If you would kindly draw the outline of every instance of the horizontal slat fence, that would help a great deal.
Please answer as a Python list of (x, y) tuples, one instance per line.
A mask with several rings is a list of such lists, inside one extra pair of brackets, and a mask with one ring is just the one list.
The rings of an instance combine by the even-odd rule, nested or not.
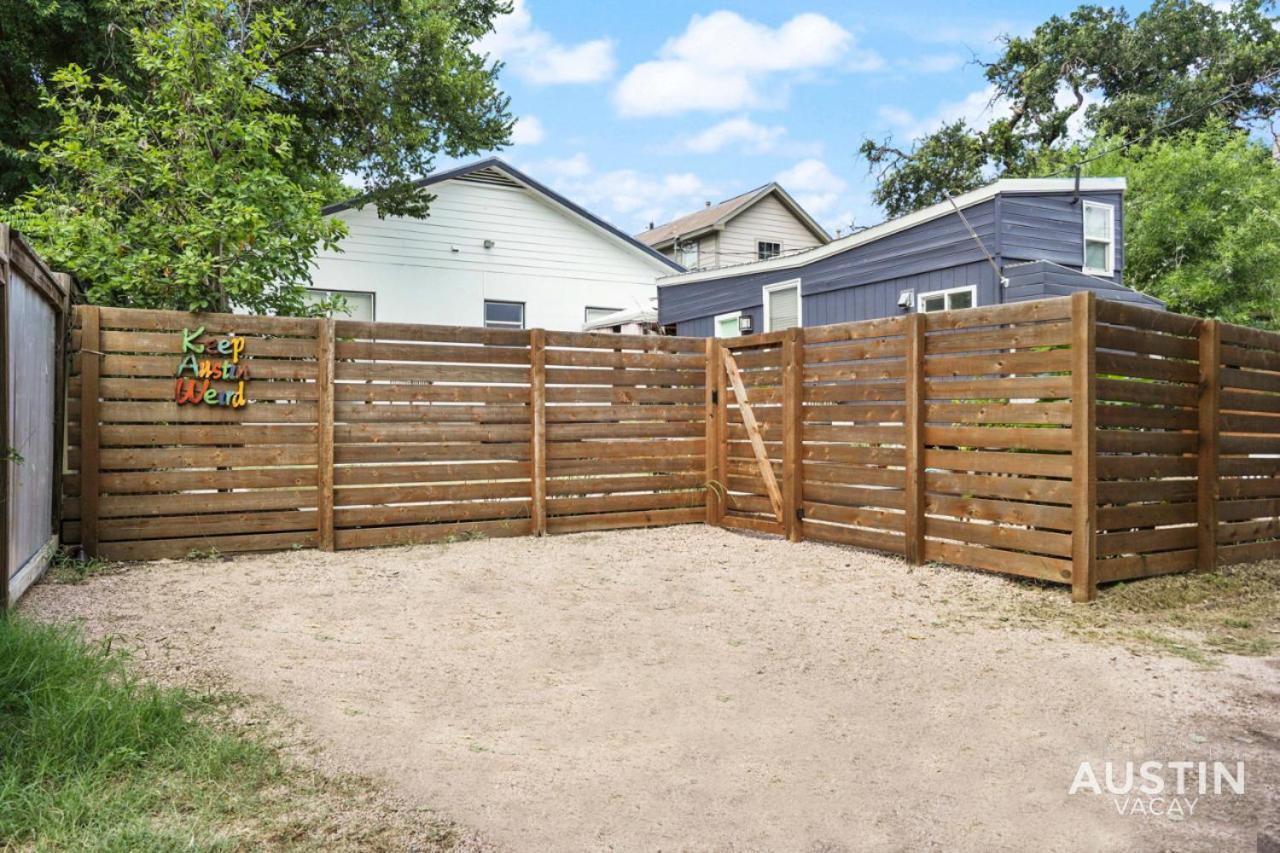
[(908, 317), (881, 321), (807, 329), (804, 340), (802, 382), (802, 421), (800, 430), (802, 535), (809, 538), (905, 554), (907, 482), (906, 359)]
[[(111, 308), (78, 310), (68, 404), (71, 475), (66, 477), (65, 537), (108, 559), (156, 559), (207, 550), (248, 551), (317, 545), (317, 411), (319, 397), (316, 322), (311, 320), (223, 315), (195, 318), (184, 313)], [(182, 355), (183, 330), (202, 330), (201, 341), (234, 333), (246, 341), (241, 363), (249, 369), (245, 389), (249, 402), (244, 408), (175, 404), (175, 372)], [(82, 397), (86, 379), (98, 390)], [(212, 382), (220, 389), (234, 388), (234, 382)]]
[(1218, 562), (1225, 564), (1252, 561), (1280, 556), (1280, 334), (1224, 324), (1219, 326), (1219, 397), (1220, 415), (1217, 421), (1216, 537)]
[(706, 359), (704, 342), (698, 339), (547, 331), (545, 335), (545, 364), (546, 532), (557, 533), (701, 522), (706, 518)]
[[(1280, 335), (1101, 300), (1081, 292), (1071, 297), (713, 340), (161, 312), (82, 307), (73, 332), (63, 538), (109, 558), (136, 559), (294, 547), (347, 548), (436, 541), (453, 537), (540, 534), (699, 522), (862, 547), (1072, 585), (1074, 597), (1089, 599), (1098, 584), (1280, 555)], [(245, 407), (175, 405), (175, 380), (184, 331), (198, 327), (206, 338), (234, 333), (244, 339)]]
[(1072, 574), (1072, 302), (1066, 298), (954, 312), (924, 315), (923, 376), (924, 558), (1061, 582), (1070, 581)]
[(337, 549), (435, 541), (453, 536), (483, 535), (491, 537), (531, 533), (531, 362), (529, 332), (515, 330), (450, 328), (404, 324), (337, 321), (333, 325), (333, 544)]
[(1100, 301), (1097, 306), (1097, 526), (1097, 575), (1102, 582), (1191, 570), (1196, 567), (1198, 534), (1198, 442), (1200, 395), (1199, 339), (1202, 321), (1172, 313), (1152, 311), (1120, 303)]

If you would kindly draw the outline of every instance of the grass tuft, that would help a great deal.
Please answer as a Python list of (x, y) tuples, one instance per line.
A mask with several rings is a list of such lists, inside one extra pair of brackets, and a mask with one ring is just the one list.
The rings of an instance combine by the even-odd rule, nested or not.
[(1076, 606), (1058, 597), (1023, 596), (1016, 605), (1017, 615), (1029, 621), (1056, 623), (1085, 638), (1106, 641), (1113, 640), (1182, 657), (1203, 666), (1213, 666), (1221, 654), (1267, 656), (1280, 649), (1280, 560), (1225, 567), (1215, 572), (1169, 575), (1102, 587), (1095, 603)]
[(124, 654), (107, 642), (87, 643), (76, 628), (0, 616), (0, 849), (136, 851), (278, 849), (403, 849), (408, 838), (436, 849), (453, 830), (450, 824), (423, 816), (410, 825), (380, 804), (371, 784), (357, 777), (325, 775), (286, 759), (281, 735), (268, 727), (255, 736), (231, 720), (232, 697), (199, 696), (187, 690), (158, 687), (131, 674)]

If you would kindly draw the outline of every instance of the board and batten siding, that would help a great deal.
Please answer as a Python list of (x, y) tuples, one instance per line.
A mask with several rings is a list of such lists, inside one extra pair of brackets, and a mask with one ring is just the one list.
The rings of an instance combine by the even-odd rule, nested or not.
[[(576, 331), (582, 328), (586, 307), (629, 309), (649, 306), (656, 293), (655, 279), (669, 269), (608, 237), (528, 190), (453, 178), (429, 187), (435, 197), (428, 218), (378, 217), (374, 206), (333, 213), (347, 223), (349, 234), (341, 243), (342, 252), (324, 252), (315, 260), (314, 288), (374, 292), (377, 321), (482, 326), (484, 300), (524, 302), (526, 327)], [(484, 249), (484, 240), (493, 240), (493, 248)]]
[[(701, 334), (702, 320), (740, 309), (758, 318), (766, 285), (801, 278), (804, 326), (812, 326), (893, 316), (904, 312), (896, 305), (900, 292), (910, 289), (919, 294), (968, 285), (977, 286), (978, 305), (1006, 302), (990, 263), (957, 214), (950, 213), (878, 239), (798, 265), (755, 272), (749, 265), (736, 275), (731, 267), (714, 279), (666, 285), (660, 288), (660, 323), (675, 325), (679, 334)], [(998, 264), (1045, 259), (1079, 269), (1083, 262), (1082, 205), (1073, 202), (1073, 193), (1029, 194), (1004, 193), (964, 209), (965, 218)], [(1122, 193), (1086, 192), (1079, 197), (1115, 205), (1116, 283), (1121, 280), (1123, 259)], [(854, 243), (856, 234), (843, 239)]]
[[(1004, 193), (1001, 197), (1000, 253), (1005, 261), (1032, 261), (1043, 260), (1078, 269), (1083, 266), (1083, 236), (1082, 205), (1070, 194), (1049, 195)], [(1121, 193), (1081, 192), (1081, 199), (1112, 205), (1114, 212), (1113, 232), (1116, 236), (1114, 282), (1121, 283), (1124, 263), (1123, 234), (1123, 197)]]

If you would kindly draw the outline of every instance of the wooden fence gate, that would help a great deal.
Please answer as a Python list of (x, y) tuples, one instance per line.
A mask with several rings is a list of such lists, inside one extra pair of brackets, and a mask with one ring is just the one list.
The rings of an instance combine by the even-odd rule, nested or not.
[(0, 453), (0, 595), (0, 610), (15, 602), (46, 569), (57, 547), (57, 518), (60, 510), (63, 385), (62, 364), (71, 285), (69, 275), (53, 273), (17, 233), (0, 224)]

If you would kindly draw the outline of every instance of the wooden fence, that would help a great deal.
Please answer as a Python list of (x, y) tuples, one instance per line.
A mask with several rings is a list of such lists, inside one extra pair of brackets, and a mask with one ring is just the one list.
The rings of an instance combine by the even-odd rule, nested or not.
[(57, 548), (62, 436), (63, 362), (72, 284), (69, 276), (51, 271), (19, 234), (0, 223), (0, 612), (16, 601), (47, 568)]
[[(86, 308), (78, 314), (72, 370), (65, 537), (106, 558), (131, 559), (294, 547), (353, 548), (475, 535), (521, 535), (696, 522), (845, 544), (1068, 584), (1077, 599), (1090, 599), (1099, 583), (1280, 555), (1280, 335), (1104, 301), (1083, 292), (1072, 297), (713, 340), (235, 316)], [(230, 333), (242, 340), (246, 406), (178, 405), (173, 397), (184, 334), (213, 348)]]

